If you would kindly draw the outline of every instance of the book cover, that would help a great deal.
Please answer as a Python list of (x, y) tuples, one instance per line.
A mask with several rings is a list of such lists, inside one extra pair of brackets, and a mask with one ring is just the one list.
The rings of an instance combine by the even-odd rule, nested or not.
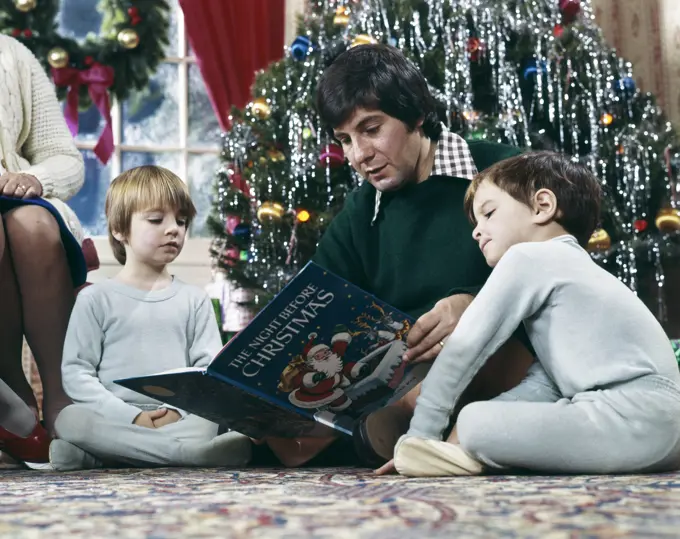
[(254, 437), (314, 435), (319, 430), (314, 422), (326, 425), (346, 434), (351, 434), (356, 419), (401, 397), (424, 377), (427, 365), (410, 365), (403, 361), (406, 336), (414, 321), (410, 317), (315, 264), (311, 261), (248, 325), (226, 345), (205, 370), (184, 370), (116, 381), (125, 386)]

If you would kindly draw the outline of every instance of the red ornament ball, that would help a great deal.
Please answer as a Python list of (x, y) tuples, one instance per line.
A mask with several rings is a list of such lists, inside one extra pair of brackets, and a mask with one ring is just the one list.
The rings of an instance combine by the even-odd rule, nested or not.
[(634, 227), (636, 231), (636, 232), (640, 233), (645, 231), (648, 227), (648, 223), (647, 221), (643, 219), (639, 219), (634, 222)]
[(33, 36), (33, 32), (29, 29), (25, 29), (23, 32), (24, 37), (26, 38), (30, 38)]
[(562, 13), (563, 21), (568, 24), (572, 22), (577, 18), (579, 14), (581, 9), (580, 0), (559, 0), (559, 8)]
[(138, 25), (142, 20), (141, 17), (137, 16), (131, 18), (131, 25), (134, 26)]
[(94, 58), (91, 56), (89, 55), (84, 58), (84, 64), (87, 66), (91, 66), (94, 62)]
[(471, 37), (468, 41), (467, 47), (467, 51), (471, 53), (478, 51), (480, 47), (480, 42), (479, 38), (475, 37)]
[(336, 167), (344, 165), (345, 159), (344, 152), (341, 146), (335, 143), (331, 143), (323, 148), (319, 156), (319, 160), (321, 165), (325, 165), (327, 164), (331, 167)]
[(21, 34), (21, 30), (17, 28), (14, 28), (11, 33), (12, 36), (15, 37), (19, 37)]
[(233, 235), (236, 228), (240, 223), (241, 225), (241, 220), (239, 216), (233, 215), (229, 215), (226, 220), (226, 224), (225, 228), (228, 233)]
[(139, 14), (139, 10), (137, 7), (133, 6), (133, 7), (128, 8), (127, 12), (130, 17), (133, 18), (138, 16)]
[(474, 61), (478, 60), (483, 50), (483, 45), (481, 41), (478, 37), (469, 37), (467, 45), (467, 51), (470, 57), (470, 60)]
[(564, 28), (565, 27), (560, 24), (556, 24), (553, 29), (553, 36), (559, 39), (564, 35)]
[(225, 254), (224, 260), (226, 264), (230, 267), (236, 266), (236, 262), (240, 260), (240, 250), (234, 247), (230, 247)]

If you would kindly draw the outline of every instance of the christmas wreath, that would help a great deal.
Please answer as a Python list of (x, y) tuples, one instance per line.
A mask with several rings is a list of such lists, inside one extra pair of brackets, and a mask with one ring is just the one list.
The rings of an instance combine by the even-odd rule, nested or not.
[(85, 110), (94, 104), (106, 120), (106, 126), (94, 151), (103, 162), (107, 162), (113, 150), (109, 94), (121, 101), (127, 98), (131, 91), (146, 87), (151, 76), (165, 55), (164, 47), (168, 44), (169, 8), (167, 0), (100, 0), (97, 8), (103, 15), (99, 35), (89, 35), (82, 42), (59, 35), (56, 19), (60, 5), (59, 0), (0, 0), (0, 32), (11, 35), (27, 46), (51, 74), (60, 99), (66, 98), (65, 118), (74, 137), (78, 130), (78, 110)]

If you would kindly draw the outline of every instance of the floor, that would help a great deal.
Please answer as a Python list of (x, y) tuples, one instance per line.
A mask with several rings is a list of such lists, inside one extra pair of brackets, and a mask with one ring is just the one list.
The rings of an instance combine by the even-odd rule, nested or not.
[(497, 476), (447, 479), (408, 479), (397, 476), (375, 477), (367, 470), (314, 469), (300, 470), (258, 469), (249, 470), (159, 469), (151, 470), (106, 470), (64, 473), (0, 470), (0, 536), (19, 538), (52, 537), (183, 538), (187, 537), (282, 538), (387, 538), (462, 537), (466, 538), (491, 537), (564, 538), (581, 537), (680, 537), (680, 473), (663, 475), (558, 477), (552, 476)]

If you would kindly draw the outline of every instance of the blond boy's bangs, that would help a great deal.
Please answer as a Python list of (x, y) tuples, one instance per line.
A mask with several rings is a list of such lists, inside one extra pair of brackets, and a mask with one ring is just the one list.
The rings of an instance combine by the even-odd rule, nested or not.
[(180, 214), (189, 222), (196, 216), (196, 209), (191, 199), (187, 186), (180, 178), (170, 171), (161, 167), (153, 166), (143, 166), (126, 171), (115, 179), (110, 188), (106, 203), (106, 214), (111, 228), (125, 234), (129, 233), (129, 227), (132, 215), (137, 212), (171, 209)]
[(159, 210), (171, 209), (189, 220), (195, 216), (196, 211), (185, 183), (173, 173), (164, 169), (158, 169), (152, 178), (150, 174), (141, 174), (125, 193), (129, 198), (127, 206), (131, 209), (132, 213)]

